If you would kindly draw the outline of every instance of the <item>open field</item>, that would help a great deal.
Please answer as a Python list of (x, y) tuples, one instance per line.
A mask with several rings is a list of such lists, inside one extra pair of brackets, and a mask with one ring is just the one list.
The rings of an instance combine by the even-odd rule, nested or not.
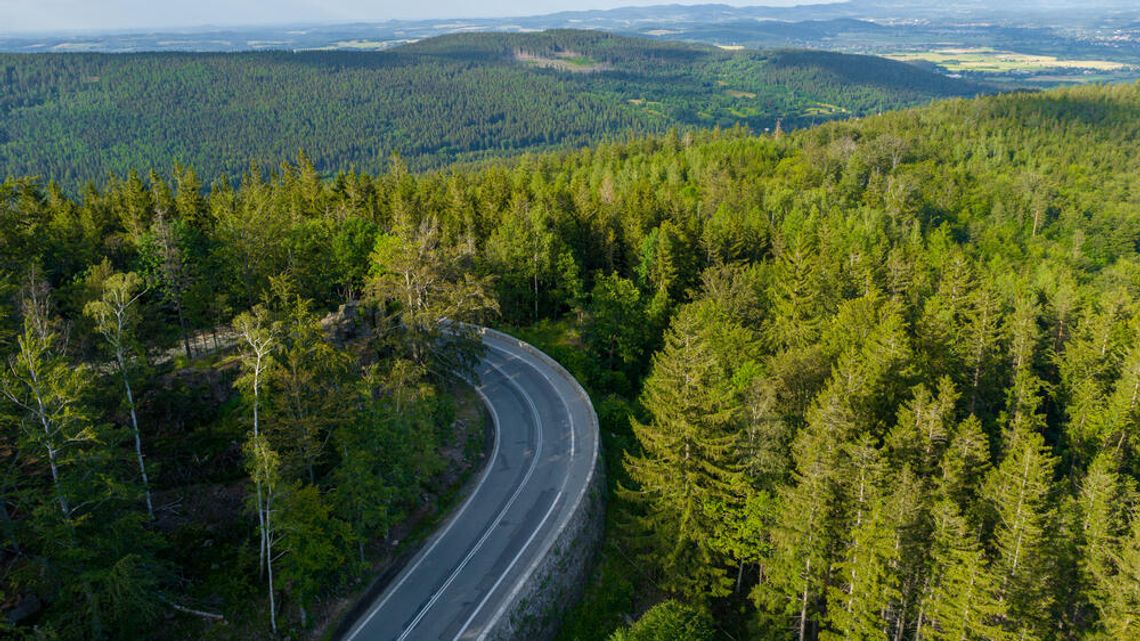
[(1074, 60), (1060, 59), (1054, 56), (1028, 54), (985, 48), (946, 48), (920, 52), (890, 53), (884, 55), (889, 58), (907, 62), (924, 61), (936, 64), (950, 72), (995, 73), (1037, 73), (1058, 70), (1123, 71), (1131, 66), (1118, 62), (1103, 60)]

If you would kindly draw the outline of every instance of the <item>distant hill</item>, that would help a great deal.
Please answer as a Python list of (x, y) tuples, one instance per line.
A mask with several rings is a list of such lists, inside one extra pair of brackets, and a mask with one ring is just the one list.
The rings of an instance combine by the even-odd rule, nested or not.
[(525, 151), (581, 144), (609, 137), (682, 128), (744, 125), (760, 132), (781, 121), (784, 129), (914, 105), (949, 96), (967, 96), (988, 91), (985, 87), (935, 74), (915, 66), (872, 57), (808, 51), (730, 51), (711, 46), (623, 37), (601, 32), (564, 30), (525, 34), (458, 34), (426, 40), (384, 52), (307, 52), (0, 55), (0, 174), (39, 175), (69, 186), (142, 167), (170, 167), (176, 162), (192, 165), (206, 177), (241, 174), (252, 160), (273, 166), (305, 150), (319, 169), (328, 173), (351, 167), (374, 170), (396, 151), (416, 169)]

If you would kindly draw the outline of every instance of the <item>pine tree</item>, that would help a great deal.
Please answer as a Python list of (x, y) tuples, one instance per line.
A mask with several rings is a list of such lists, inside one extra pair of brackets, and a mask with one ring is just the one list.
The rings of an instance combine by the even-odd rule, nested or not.
[(633, 282), (616, 274), (596, 276), (594, 287), (591, 291), (587, 319), (583, 332), (583, 338), (592, 351), (600, 358), (608, 369), (617, 369), (634, 365), (642, 359), (647, 343), (647, 320), (640, 293)]
[(617, 629), (607, 641), (662, 641), (683, 639), (687, 641), (709, 641), (714, 638), (714, 624), (711, 614), (704, 608), (687, 604), (672, 600), (667, 600), (655, 605), (647, 611), (630, 627)]
[(1007, 390), (1006, 413), (1011, 424), (1019, 423), (1036, 414), (1041, 401), (1039, 394), (1044, 383), (1037, 375), (1034, 368), (1041, 333), (1038, 325), (1039, 307), (1031, 295), (1020, 297), (1016, 302), (1013, 312), (1007, 319), (1005, 329), (1009, 336), (1009, 355), (1012, 380)]
[(968, 371), (965, 389), (969, 389), (967, 411), (971, 414), (980, 414), (988, 407), (988, 399), (984, 398), (986, 391), (985, 384), (992, 371), (1000, 340), (1001, 302), (996, 292), (988, 286), (984, 284), (974, 289), (969, 295), (970, 302), (959, 335), (955, 341), (956, 349)]
[(850, 315), (858, 315), (865, 308), (873, 309), (874, 321), (869, 328), (850, 328), (860, 333), (852, 340), (832, 339), (846, 345), (825, 388), (817, 395), (806, 415), (807, 424), (795, 437), (791, 451), (794, 463), (793, 484), (781, 490), (779, 514), (772, 536), (773, 549), (769, 569), (769, 583), (753, 593), (756, 600), (773, 610), (786, 612), (795, 618), (800, 641), (812, 639), (837, 560), (835, 550), (849, 524), (842, 519), (858, 502), (858, 484), (853, 488), (847, 485), (858, 466), (851, 454), (862, 451), (851, 447), (876, 419), (876, 410), (890, 394), (899, 368), (906, 362), (909, 350), (897, 304), (879, 304), (879, 296), (874, 290), (861, 299), (844, 304)]
[(1102, 453), (1093, 462), (1081, 483), (1078, 498), (1081, 521), (1080, 525), (1081, 571), (1083, 580), (1092, 585), (1105, 583), (1112, 571), (1114, 553), (1125, 524), (1125, 503), (1122, 499), (1119, 474), (1115, 470), (1117, 464), (1111, 454)]
[(802, 233), (790, 239), (789, 245), (778, 252), (774, 269), (776, 273), (771, 280), (771, 290), (767, 295), (772, 301), (772, 315), (766, 329), (766, 336), (771, 345), (778, 348), (800, 347), (810, 343), (818, 337), (820, 319), (823, 315), (824, 295), (820, 288), (814, 249)]
[(1135, 426), (1140, 418), (1140, 344), (1137, 344), (1128, 354), (1122, 363), (1119, 377), (1116, 381), (1111, 394), (1098, 412), (1093, 412), (1093, 424), (1097, 433), (1097, 439), (1102, 447), (1135, 456), (1136, 444)]
[(808, 641), (814, 638), (818, 616), (831, 562), (829, 551), (834, 541), (833, 513), (838, 499), (834, 481), (837, 449), (822, 424), (825, 419), (817, 419), (797, 435), (792, 450), (796, 464), (792, 484), (781, 488), (776, 522), (772, 532), (772, 555), (767, 564), (767, 582), (760, 585), (753, 593), (754, 600), (766, 609), (787, 614), (793, 621), (798, 641)]
[(979, 420), (971, 415), (957, 425), (952, 435), (947, 449), (940, 462), (937, 492), (940, 497), (954, 502), (961, 511), (975, 504), (975, 499), (990, 468), (990, 444)]
[(504, 221), (487, 241), (486, 254), (493, 273), (499, 274), (500, 301), (513, 318), (524, 319), (528, 317), (534, 323), (539, 319), (540, 309), (548, 299), (543, 297), (543, 288), (551, 290), (556, 287), (558, 274), (556, 269), (561, 248), (558, 238), (552, 229), (551, 215), (545, 206), (532, 204), (516, 198)]
[(1112, 558), (1113, 572), (1099, 581), (1094, 592), (1098, 609), (1100, 613), (1100, 626), (1104, 633), (1103, 639), (1133, 639), (1140, 633), (1140, 518), (1133, 517), (1130, 531), (1122, 541)]
[(953, 416), (958, 396), (953, 384), (947, 376), (939, 381), (939, 394), (935, 398), (926, 387), (921, 385), (914, 390), (913, 398), (899, 410), (897, 421), (887, 440), (893, 460), (897, 466), (908, 465), (924, 478), (930, 476), (941, 459), (950, 436)]
[(928, 578), (931, 532), (929, 511), (932, 495), (929, 491), (929, 481), (914, 474), (909, 467), (905, 466), (896, 473), (888, 476), (887, 485), (890, 489), (885, 508), (886, 521), (893, 527), (892, 556), (888, 563), (892, 578), (898, 587), (898, 595), (885, 605), (884, 616), (890, 626), (888, 630), (892, 641), (903, 641), (914, 624)]
[[(960, 376), (966, 361), (964, 346), (960, 341), (967, 323), (970, 309), (970, 293), (974, 285), (973, 271), (968, 260), (957, 251), (942, 267), (937, 290), (922, 301), (922, 310), (915, 325), (915, 346), (926, 356), (920, 364), (930, 377), (945, 376)], [(967, 379), (959, 379), (961, 389), (970, 389)]]
[(189, 338), (189, 322), (187, 310), (187, 294), (193, 284), (193, 266), (187, 251), (186, 224), (180, 221), (172, 220), (163, 212), (158, 212), (147, 234), (142, 237), (141, 250), (145, 266), (145, 275), (148, 285), (160, 293), (164, 301), (174, 309), (178, 323), (186, 359), (193, 358)]

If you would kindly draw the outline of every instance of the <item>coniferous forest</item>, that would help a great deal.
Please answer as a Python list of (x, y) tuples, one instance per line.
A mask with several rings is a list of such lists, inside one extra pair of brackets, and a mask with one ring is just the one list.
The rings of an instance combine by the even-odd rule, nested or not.
[(254, 165), (236, 182), (188, 166), (147, 168), (70, 194), (43, 180), (9, 177), (0, 188), (0, 393), (1, 632), (11, 638), (262, 638), (318, 636), (331, 611), (438, 488), (440, 474), (480, 447), (456, 377), (479, 351), (471, 336), (440, 332), (441, 317), (499, 325), (549, 351), (587, 386), (600, 416), (610, 492), (605, 541), (587, 594), (563, 625), (562, 639), (949, 640), (1094, 640), (1140, 638), (1140, 450), (1140, 85), (960, 99), (777, 135), (755, 136), (744, 129), (673, 132), (418, 174), (395, 156), (381, 175), (343, 172), (324, 180), (307, 155), (271, 169)]
[(882, 58), (804, 51), (724, 51), (714, 47), (645, 40), (584, 31), (553, 31), (536, 34), (462, 34), (432, 39), (382, 52), (316, 51), (206, 54), (190, 53), (0, 55), (0, 175), (38, 175), (74, 193), (89, 179), (101, 184), (110, 176), (181, 163), (210, 178), (224, 173), (236, 179), (254, 161), (273, 167), (304, 149), (323, 176), (353, 169), (376, 173), (392, 153), (399, 153), (413, 170), (513, 154), (529, 149), (566, 147), (633, 134), (663, 133), (669, 129), (743, 125), (758, 131), (775, 128), (778, 119), (785, 129), (925, 103), (941, 97), (974, 96), (990, 89)]

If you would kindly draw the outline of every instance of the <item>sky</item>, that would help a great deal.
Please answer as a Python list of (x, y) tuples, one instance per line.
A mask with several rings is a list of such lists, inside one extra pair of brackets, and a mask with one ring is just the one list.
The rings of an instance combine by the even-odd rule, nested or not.
[[(537, 15), (569, 10), (602, 9), (624, 6), (676, 3), (699, 4), (704, 2), (677, 0), (476, 0), (430, 0), (418, 2), (406, 0), (38, 0), (0, 0), (0, 32), (106, 31), (207, 26), (249, 26), (267, 24), (368, 22), (395, 19), (417, 19)], [(783, 6), (824, 2), (834, 0), (705, 0), (724, 4)]]

